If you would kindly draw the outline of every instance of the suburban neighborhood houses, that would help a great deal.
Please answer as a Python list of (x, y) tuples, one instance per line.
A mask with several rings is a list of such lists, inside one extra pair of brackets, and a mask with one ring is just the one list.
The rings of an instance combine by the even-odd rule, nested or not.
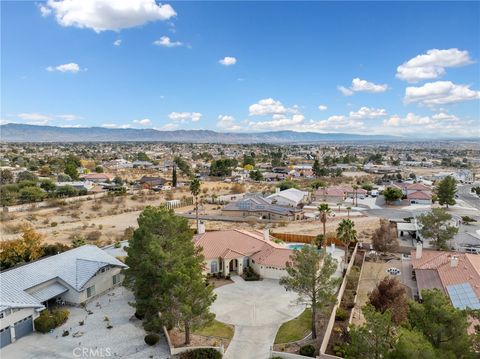
[(88, 358), (176, 359), (480, 359), (480, 1), (186, 1), (136, 0), (40, 0), (36, 1), (0, 1), (1, 26), (0, 107), (0, 359), (65, 359)]
[[(271, 150), (255, 157), (259, 164), (241, 166), (249, 147), (234, 150), (226, 168), (210, 174), (211, 163), (185, 152), (183, 160), (168, 155), (169, 144), (156, 144), (151, 149), (135, 144), (122, 158), (142, 158), (141, 162), (133, 160), (97, 158), (96, 147), (85, 147), (87, 159), (69, 153), (65, 158), (63, 172), (42, 173), (25, 162), (23, 168), (12, 166), (12, 159), (4, 158), (10, 166), (2, 166), (3, 189), (1, 300), (1, 352), (17, 356), (21, 349), (34, 350), (36, 343), (62, 341), (62, 351), (74, 351), (73, 339), (89, 338), (100, 345), (108, 338), (127, 325), (138, 357), (152, 353), (160, 357), (179, 355), (199, 346), (230, 358), (283, 356), (300, 357), (310, 349), (318, 356), (352, 357), (347, 348), (355, 332), (369, 323), (369, 296), (387, 280), (390, 285), (402, 285), (406, 303), (429, 298), (435, 288), (447, 299), (446, 304), (460, 311), (479, 308), (477, 256), (480, 251), (480, 233), (477, 182), (468, 183), (457, 180), (466, 170), (447, 172), (453, 174), (436, 178), (431, 174), (446, 172), (433, 157), (431, 166), (414, 166), (405, 162), (395, 173), (365, 173), (359, 165), (344, 166), (341, 172), (323, 170), (333, 154), (342, 155), (342, 145), (315, 148), (311, 145)], [(150, 247), (138, 248), (145, 236), (157, 239), (170, 249), (161, 256), (173, 265), (190, 251), (199, 256), (187, 276), (209, 281), (206, 291), (195, 293), (196, 298), (205, 298), (202, 318), (214, 315), (216, 319), (203, 319), (204, 328), (195, 327), (187, 336), (184, 324), (159, 326), (142, 316), (145, 289), (136, 289), (134, 283), (153, 274), (143, 264), (151, 261), (135, 262), (141, 252), (154, 262), (159, 254)], [(321, 296), (325, 310), (312, 316), (305, 289), (286, 292), (282, 283), (296, 273), (297, 266), (321, 270), (303, 263), (310, 256), (317, 256), (316, 263), (324, 263), (323, 255), (333, 259), (325, 278), (333, 280), (328, 290), (337, 298), (333, 301)], [(45, 193), (41, 201), (11, 191), (17, 186), (23, 191), (23, 182)], [(289, 151), (291, 159), (275, 167), (269, 155), (280, 150)], [(163, 292), (165, 302), (189, 300), (187, 295)], [(191, 249), (179, 249), (188, 244), (175, 238), (189, 228)], [(468, 333), (475, 333), (476, 317), (467, 316)], [(319, 158), (325, 163), (317, 173), (308, 171)], [(181, 273), (188, 268), (180, 264), (170, 271)], [(352, 336), (339, 334), (349, 326), (353, 328)], [(363, 147), (359, 144), (356, 159), (361, 163)], [(37, 151), (28, 161), (38, 161), (41, 151)], [(472, 161), (469, 171), (474, 174), (479, 169)], [(121, 343), (115, 353), (128, 352)], [(262, 334), (245, 331), (246, 327), (258, 329)], [(148, 208), (165, 208), (155, 215)], [(316, 322), (315, 336), (309, 320)], [(473, 146), (471, 159), (479, 153)], [(267, 173), (281, 175), (273, 180)], [(204, 151), (204, 145), (198, 144), (198, 151)], [(175, 310), (170, 305), (161, 311)]]

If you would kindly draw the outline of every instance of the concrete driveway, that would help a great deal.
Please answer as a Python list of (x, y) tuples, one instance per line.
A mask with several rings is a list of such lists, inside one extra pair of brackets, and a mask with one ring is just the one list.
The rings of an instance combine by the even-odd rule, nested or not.
[(303, 312), (304, 306), (296, 303), (297, 295), (292, 292), (288, 292), (279, 284), (278, 280), (265, 279), (261, 281), (246, 282), (241, 277), (232, 277), (234, 283), (216, 289), (217, 299), (212, 306), (212, 310), (216, 315), (216, 319), (222, 322), (235, 325), (235, 330), (234, 336), (225, 354), (224, 359), (265, 359), (269, 357), (270, 349), (273, 344), (278, 329), (282, 323), (298, 316)]

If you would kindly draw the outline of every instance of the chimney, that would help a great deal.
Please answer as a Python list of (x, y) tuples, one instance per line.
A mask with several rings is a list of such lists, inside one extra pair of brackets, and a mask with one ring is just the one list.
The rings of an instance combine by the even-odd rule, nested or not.
[(200, 221), (198, 225), (197, 233), (200, 234), (204, 234), (205, 232), (205, 226), (204, 222), (202, 222)]
[(418, 241), (416, 247), (416, 259), (418, 259), (422, 258), (422, 251), (423, 247), (422, 242)]
[(333, 255), (335, 252), (335, 243), (332, 242), (331, 245), (331, 253), (329, 254)]
[(279, 193), (280, 192), (280, 188), (278, 187), (276, 187), (275, 192), (275, 193)]
[(457, 256), (451, 256), (450, 266), (453, 268), (457, 267), (458, 266), (458, 262), (459, 260)]
[(269, 241), (270, 239), (269, 229), (267, 228), (266, 227), (263, 231), (263, 236), (265, 241)]

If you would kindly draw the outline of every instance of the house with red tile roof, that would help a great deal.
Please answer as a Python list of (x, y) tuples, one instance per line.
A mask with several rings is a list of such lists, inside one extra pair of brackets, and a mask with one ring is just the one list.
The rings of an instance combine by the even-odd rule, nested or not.
[(263, 234), (255, 231), (233, 230), (226, 230), (222, 231), (215, 231), (202, 233), (194, 236), (194, 245), (201, 248), (205, 257), (205, 274), (214, 274), (218, 273), (226, 276), (232, 274), (236, 274), (241, 275), (246, 268), (250, 267), (263, 278), (278, 279), (288, 274), (285, 269), (290, 261), (293, 250), (287, 248), (280, 244), (274, 242), (266, 229)]
[(319, 201), (331, 203), (339, 203), (344, 201), (348, 198), (352, 199), (356, 197), (358, 198), (362, 196), (366, 196), (369, 192), (361, 188), (355, 189), (351, 186), (344, 185), (346, 186), (335, 186), (323, 188), (318, 189), (315, 194), (315, 200)]
[(407, 201), (411, 204), (432, 204), (432, 188), (422, 183), (400, 183), (398, 184), (393, 184), (386, 187), (391, 187), (401, 189)]
[(450, 298), (454, 306), (461, 309), (469, 308), (474, 309), (480, 309), (480, 255), (459, 252), (423, 250), (419, 244), (416, 250), (411, 252), (412, 258), (412, 266), (416, 277), (418, 289), (421, 295), (421, 290), (437, 288)]
[(106, 182), (111, 181), (113, 180), (115, 176), (113, 174), (105, 173), (90, 173), (88, 174), (80, 175), (80, 177), (81, 179), (90, 181), (98, 183), (99, 182)]

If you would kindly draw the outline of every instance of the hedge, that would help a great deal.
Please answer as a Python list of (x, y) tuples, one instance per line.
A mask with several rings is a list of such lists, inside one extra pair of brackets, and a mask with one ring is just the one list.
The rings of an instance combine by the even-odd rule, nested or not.
[(180, 359), (221, 359), (222, 355), (216, 350), (212, 348), (201, 348), (199, 349), (190, 350), (188, 351), (180, 354)]

